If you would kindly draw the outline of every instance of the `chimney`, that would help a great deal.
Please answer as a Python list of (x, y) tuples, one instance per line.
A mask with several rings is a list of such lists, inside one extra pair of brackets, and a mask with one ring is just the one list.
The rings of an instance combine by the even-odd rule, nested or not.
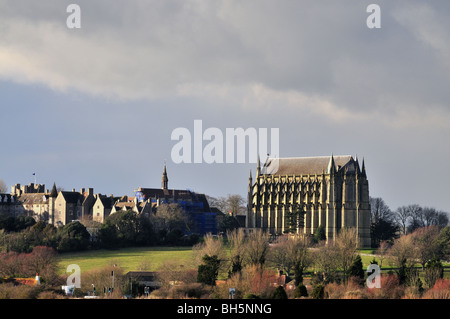
[(72, 192), (75, 192), (75, 188), (74, 189), (73, 187)]
[(85, 188), (81, 188), (80, 194), (81, 192), (82, 196), (85, 192)]
[(92, 188), (88, 188), (88, 195), (93, 195), (94, 193), (94, 189)]

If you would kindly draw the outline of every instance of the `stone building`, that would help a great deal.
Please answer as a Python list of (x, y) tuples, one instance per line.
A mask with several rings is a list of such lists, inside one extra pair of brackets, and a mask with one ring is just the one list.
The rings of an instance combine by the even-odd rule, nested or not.
[(165, 204), (178, 204), (189, 217), (195, 222), (196, 226), (195, 232), (201, 234), (211, 233), (216, 235), (217, 231), (217, 225), (216, 214), (210, 207), (205, 195), (197, 193), (187, 189), (169, 189), (168, 184), (168, 177), (166, 167), (166, 165), (164, 165), (161, 181), (161, 188), (144, 188), (140, 187), (135, 191), (136, 197), (136, 205), (142, 205), (142, 203), (147, 203), (148, 207), (153, 211), (157, 210), (160, 205)]
[(350, 156), (332, 156), (286, 158), (268, 159), (261, 170), (259, 159), (254, 183), (250, 172), (248, 192), (248, 209), (246, 223), (246, 228), (262, 228), (273, 234), (282, 234), (292, 230), (291, 217), (293, 212), (300, 210), (303, 214), (303, 228), (297, 227), (296, 232), (303, 232), (312, 235), (320, 225), (325, 228), (327, 242), (332, 241), (343, 227), (356, 228), (360, 247), (369, 247), (371, 243), (370, 238), (370, 216), (369, 189), (364, 160), (363, 160), (361, 168), (357, 158)]

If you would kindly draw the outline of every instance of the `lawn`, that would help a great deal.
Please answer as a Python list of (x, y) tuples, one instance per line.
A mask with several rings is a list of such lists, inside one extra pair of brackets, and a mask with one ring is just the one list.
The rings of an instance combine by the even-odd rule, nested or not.
[(158, 270), (164, 262), (174, 261), (178, 264), (183, 264), (188, 265), (192, 259), (192, 247), (140, 247), (138, 248), (129, 248), (114, 250), (93, 250), (81, 252), (60, 254), (59, 257), (58, 267), (59, 273), (64, 273), (70, 264), (77, 264), (82, 271), (108, 266), (114, 264), (120, 267), (126, 271), (137, 271), (139, 270), (154, 271)]

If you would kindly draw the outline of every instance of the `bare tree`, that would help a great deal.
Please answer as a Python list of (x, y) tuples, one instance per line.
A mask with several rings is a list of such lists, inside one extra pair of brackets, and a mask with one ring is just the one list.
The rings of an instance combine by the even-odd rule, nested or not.
[(404, 235), (394, 240), (394, 243), (390, 249), (388, 253), (390, 257), (389, 260), (393, 266), (397, 267), (397, 272), (400, 282), (403, 283), (406, 281), (408, 273), (413, 269), (417, 256), (417, 251), (415, 248), (414, 242), (411, 234), (407, 235)]
[(371, 215), (371, 223), (376, 223), (380, 221), (381, 220), (391, 220), (392, 218), (392, 212), (388, 206), (384, 201), (382, 198), (374, 198), (370, 197)]
[(303, 274), (307, 267), (312, 263), (312, 259), (310, 255), (309, 250), (312, 244), (311, 237), (304, 234), (297, 234), (293, 236), (290, 236), (287, 242), (287, 251), (288, 257), (291, 261), (293, 268), (294, 272), (295, 284), (297, 286), (303, 282)]
[(442, 257), (441, 246), (439, 242), (439, 230), (437, 226), (429, 226), (427, 227), (422, 227), (416, 230), (411, 234), (414, 247), (416, 252), (416, 256), (421, 264), (424, 271), (425, 265), (429, 261), (434, 257), (439, 259)]
[(254, 265), (258, 265), (262, 268), (266, 260), (266, 256), (269, 248), (269, 237), (268, 233), (260, 229), (258, 229), (248, 234), (247, 239), (245, 243), (245, 255), (248, 263)]
[(189, 229), (191, 225), (191, 222), (188, 216), (183, 210), (181, 206), (177, 204), (161, 204), (157, 209), (157, 213), (151, 216), (152, 222), (157, 231), (164, 229), (168, 231), (177, 228), (181, 229), (185, 228)]
[(394, 218), (397, 223), (400, 227), (403, 234), (407, 234), (407, 229), (409, 222), (412, 218), (411, 211), (408, 206), (402, 206), (397, 209), (394, 214)]
[(292, 245), (290, 245), (289, 236), (280, 236), (274, 244), (269, 249), (267, 257), (267, 261), (273, 266), (289, 275), (294, 265), (293, 260), (290, 255), (290, 249)]
[(216, 198), (208, 196), (208, 201), (212, 207), (216, 207), (221, 211), (226, 214), (230, 214), (230, 215), (234, 216), (238, 215), (241, 210), (241, 206), (245, 203), (245, 201), (241, 195), (235, 194), (229, 194), (225, 197), (220, 197)]
[(229, 244), (230, 253), (231, 259), (231, 269), (230, 274), (236, 273), (241, 271), (243, 267), (243, 258), (245, 250), (245, 234), (243, 229), (241, 228), (231, 231), (227, 231), (227, 236)]
[(355, 228), (343, 228), (338, 234), (334, 243), (334, 248), (336, 252), (338, 262), (344, 274), (344, 282), (346, 282), (346, 275), (350, 266), (353, 262), (356, 252), (358, 245), (357, 233)]
[(380, 260), (380, 267), (381, 269), (384, 260), (387, 256), (387, 254), (390, 248), (390, 243), (389, 245), (388, 241), (382, 241), (380, 244), (379, 248), (377, 250), (378, 259)]
[(337, 253), (333, 245), (329, 244), (321, 243), (321, 245), (315, 248), (313, 252), (313, 260), (314, 266), (317, 272), (322, 275), (323, 282), (328, 282), (333, 278), (336, 273), (339, 266), (338, 264)]

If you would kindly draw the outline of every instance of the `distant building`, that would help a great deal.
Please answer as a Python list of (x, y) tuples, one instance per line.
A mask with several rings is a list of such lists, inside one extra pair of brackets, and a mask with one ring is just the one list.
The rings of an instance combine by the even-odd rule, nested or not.
[(161, 183), (161, 188), (144, 188), (140, 187), (135, 191), (136, 197), (136, 201), (139, 203), (145, 202), (149, 203), (156, 209), (161, 205), (175, 203), (181, 206), (181, 207), (197, 225), (196, 232), (203, 235), (207, 233), (217, 234), (217, 228), (216, 213), (211, 210), (205, 195), (196, 193), (190, 190), (168, 189), (168, 177), (166, 167), (166, 165), (164, 165), (163, 173)]
[(327, 240), (332, 242), (343, 227), (350, 227), (356, 229), (360, 246), (370, 247), (370, 216), (369, 189), (364, 160), (361, 168), (358, 161), (351, 156), (333, 156), (268, 159), (261, 170), (259, 159), (254, 183), (251, 174), (249, 178), (247, 228), (262, 228), (273, 234), (281, 234), (290, 230), (289, 217), (290, 213), (299, 210), (304, 213), (303, 218), (303, 228), (295, 231), (313, 235), (318, 226), (324, 226)]
[(113, 197), (112, 195), (108, 197), (103, 195), (98, 194), (100, 195), (97, 195), (96, 200), (93, 206), (93, 212), (92, 219), (97, 222), (102, 223), (105, 221), (105, 220), (111, 213), (114, 203), (120, 199), (121, 198)]
[(65, 225), (75, 220), (90, 219), (92, 216), (92, 210), (96, 199), (94, 193), (93, 188), (89, 188), (86, 192), (83, 187), (80, 192), (76, 192), (74, 188), (72, 191), (60, 191), (54, 201), (53, 220), (53, 225)]

